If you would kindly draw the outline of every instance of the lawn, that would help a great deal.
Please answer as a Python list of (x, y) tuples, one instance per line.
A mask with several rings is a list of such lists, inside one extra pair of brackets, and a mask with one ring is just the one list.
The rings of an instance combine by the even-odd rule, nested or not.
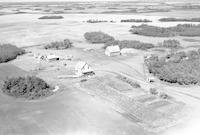
[(7, 78), (15, 77), (24, 76), (28, 75), (28, 72), (25, 71), (14, 65), (10, 64), (0, 64), (0, 82), (2, 82)]

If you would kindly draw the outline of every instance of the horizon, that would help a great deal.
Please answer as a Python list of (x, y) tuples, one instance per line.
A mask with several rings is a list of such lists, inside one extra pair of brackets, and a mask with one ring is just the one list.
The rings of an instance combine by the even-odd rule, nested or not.
[[(167, 2), (168, 1), (172, 1), (170, 0), (152, 0), (154, 1), (150, 0), (0, 0), (0, 2), (6, 2), (4, 3), (15, 2), (121, 2), (119, 1), (128, 2), (137, 2), (135, 1), (144, 2), (156, 2), (163, 1), (161, 2), (165, 1)], [(178, 0), (178, 1), (182, 1), (180, 0)], [(173, 0), (171, 0), (173, 1), (175, 1)], [(175, 0), (176, 2), (177, 0)]]
[(189, 0), (191, 1), (185, 0), (0, 0), (0, 3), (18, 3), (23, 2), (27, 3), (36, 2), (121, 2), (119, 1), (126, 2), (175, 2), (188, 3), (197, 2), (199, 3), (200, 1), (198, 0)]
[[(133, 1), (141, 1), (139, 0), (127, 0), (129, 1), (125, 0), (102, 0), (104, 1), (100, 0), (0, 0), (0, 2), (106, 2), (113, 1), (111, 2), (115, 1), (119, 2), (120, 1), (128, 1), (126, 2)], [(143, 1), (147, 1), (145, 0), (140, 0)]]

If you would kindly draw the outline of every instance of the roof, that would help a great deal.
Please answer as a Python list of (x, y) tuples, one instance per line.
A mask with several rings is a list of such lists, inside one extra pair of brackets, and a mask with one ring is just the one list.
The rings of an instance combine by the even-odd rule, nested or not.
[(106, 49), (106, 51), (113, 52), (120, 52), (120, 50), (119, 46), (115, 45), (117, 46), (108, 46)]
[(137, 53), (138, 51), (138, 50), (131, 48), (123, 48), (123, 50), (122, 48), (120, 52), (123, 53)]
[(53, 55), (49, 55), (48, 54), (47, 59), (54, 59), (59, 58), (59, 56)]
[(83, 66), (89, 65), (87, 63), (83, 61), (79, 61), (76, 65), (75, 69), (78, 70), (79, 69), (83, 69), (85, 67)]

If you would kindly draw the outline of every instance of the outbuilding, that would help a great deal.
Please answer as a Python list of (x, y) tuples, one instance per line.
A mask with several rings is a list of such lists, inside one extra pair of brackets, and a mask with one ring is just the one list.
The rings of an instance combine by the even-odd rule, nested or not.
[(154, 76), (149, 76), (148, 78), (148, 82), (153, 83), (157, 80), (156, 79)]
[(120, 50), (119, 46), (108, 46), (105, 51), (105, 55), (110, 56), (115, 56), (120, 55)]
[(139, 52), (138, 50), (131, 48), (123, 48), (123, 50), (122, 48), (120, 52), (122, 56), (123, 54), (124, 56), (129, 55), (135, 54)]
[(47, 58), (48, 61), (55, 61), (60, 60), (60, 57), (52, 54), (50, 55), (48, 55)]

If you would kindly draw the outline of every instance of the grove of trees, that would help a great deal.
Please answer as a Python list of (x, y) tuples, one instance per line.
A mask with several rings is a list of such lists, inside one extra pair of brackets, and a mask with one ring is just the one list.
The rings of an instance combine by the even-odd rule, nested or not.
[(146, 43), (134, 40), (120, 40), (122, 41), (118, 40), (115, 40), (105, 43), (104, 48), (108, 47), (107, 46), (117, 45), (121, 48), (119, 49), (128, 48), (132, 48), (136, 49), (145, 50), (150, 49), (154, 47), (154, 45), (150, 43)]
[(165, 81), (171, 83), (177, 83), (181, 85), (200, 84), (200, 54), (199, 52), (200, 50), (196, 51), (180, 52), (177, 53), (168, 55), (164, 57), (152, 56), (149, 58), (145, 60), (145, 62), (148, 68), (149, 72), (153, 74), (159, 78), (160, 80)]
[(44, 46), (45, 49), (55, 49), (60, 50), (70, 48), (72, 47), (72, 42), (68, 39), (63, 40), (65, 41), (58, 41), (52, 42)]
[(86, 32), (84, 35), (85, 38), (88, 42), (93, 43), (97, 43), (95, 44), (102, 43), (106, 43), (110, 41), (114, 41), (114, 37), (111, 36), (105, 33), (101, 32)]
[(8, 94), (6, 95), (12, 96), (18, 98), (35, 99), (36, 99), (48, 96), (52, 94), (51, 87), (43, 80), (37, 77), (33, 76), (28, 76), (26, 77), (22, 77), (10, 78), (4, 81), (3, 87), (2, 89), (3, 93)]
[(0, 44), (0, 63), (8, 62), (8, 61), (16, 59), (18, 55), (21, 55), (25, 53), (25, 50), (22, 49), (15, 46), (11, 44)]
[(154, 26), (143, 24), (142, 25), (136, 26), (132, 26), (131, 30), (129, 31), (133, 34), (137, 34), (140, 35), (156, 37), (166, 37), (183, 36), (187, 36), (191, 37), (196, 36), (200, 36), (200, 25), (186, 24), (178, 24), (177, 26), (169, 27), (162, 27)]

